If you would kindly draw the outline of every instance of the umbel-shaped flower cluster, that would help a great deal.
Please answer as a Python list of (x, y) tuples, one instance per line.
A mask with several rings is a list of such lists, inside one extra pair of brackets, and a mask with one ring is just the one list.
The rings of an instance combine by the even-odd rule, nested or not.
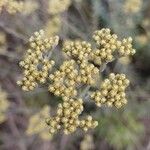
[(37, 82), (39, 81), (41, 83), (45, 83), (48, 76), (49, 72), (54, 64), (54, 62), (53, 60), (49, 60), (49, 51), (53, 49), (58, 43), (58, 39), (59, 39), (56, 35), (56, 37), (49, 38), (49, 39), (44, 37), (44, 33), (41, 29), (39, 32), (35, 32), (33, 36), (29, 39), (30, 43), (30, 49), (28, 49), (23, 61), (20, 62), (20, 65), (23, 69), (24, 67), (24, 78), (20, 81), (18, 81), (18, 84), (21, 85), (23, 90), (27, 91), (32, 90), (37, 86)]
[(47, 120), (47, 124), (50, 126), (50, 134), (54, 134), (55, 133), (63, 126), (64, 132), (66, 134), (72, 133), (73, 132), (79, 127), (86, 131), (89, 129), (87, 128), (93, 128), (97, 126), (97, 121), (93, 121), (92, 117), (91, 116), (87, 116), (86, 119), (82, 120), (79, 120), (79, 115), (82, 113), (83, 109), (83, 103), (82, 99), (75, 99), (69, 98), (65, 97), (67, 98), (63, 98), (63, 103), (58, 105), (58, 107), (57, 111), (56, 116), (51, 118)]
[(118, 40), (118, 38), (116, 34), (111, 34), (110, 31), (111, 33), (110, 29), (101, 29), (103, 30), (96, 31), (94, 32), (93, 39), (95, 40), (97, 48), (96, 50), (92, 52), (91, 56), (95, 63), (99, 64), (100, 66), (103, 63), (107, 63), (115, 59), (116, 56), (129, 56), (134, 54), (135, 53), (135, 49), (132, 48), (132, 38), (130, 37), (126, 39), (121, 40), (123, 41)]
[[(30, 48), (25, 56), (23, 61), (20, 62), (20, 66), (24, 69), (24, 76), (22, 80), (17, 83), (26, 91), (32, 90), (38, 86), (38, 82), (41, 83), (45, 83), (46, 81), (51, 84), (49, 84), (48, 90), (56, 96), (61, 97), (62, 103), (58, 105), (58, 107), (55, 115), (46, 120), (47, 125), (50, 127), (50, 135), (56, 134), (58, 130), (62, 129), (65, 134), (73, 133), (78, 127), (86, 131), (91, 128), (95, 128), (98, 124), (98, 122), (93, 120), (92, 116), (85, 116), (82, 114), (83, 110), (83, 99), (87, 97), (95, 102), (99, 107), (103, 104), (109, 107), (115, 106), (115, 107), (119, 108), (127, 103), (125, 91), (126, 87), (129, 85), (129, 81), (124, 74), (117, 74), (111, 73), (108, 79), (106, 79), (101, 83), (99, 89), (96, 85), (99, 75), (101, 72), (101, 67), (102, 65), (114, 60), (115, 58), (133, 55), (135, 53), (135, 49), (132, 48), (132, 38), (123, 39), (121, 42), (116, 35), (111, 33), (109, 29), (102, 29), (94, 32), (93, 38), (95, 42), (95, 46), (86, 41), (65, 41), (62, 49), (67, 58), (57, 70), (53, 70), (54, 65), (54, 61), (50, 59), (52, 50), (57, 46), (59, 38), (57, 36), (55, 37), (45, 38), (43, 29), (33, 34), (35, 35), (31, 37), (29, 41), (30, 43)], [(90, 87), (94, 87), (95, 91), (90, 91)], [(45, 80), (49, 78), (49, 81)]]
[(14, 0), (0, 0), (0, 14), (3, 8), (8, 12), (8, 13), (13, 14), (17, 12), (21, 12), (23, 9), (23, 7), (24, 3), (20, 1)]
[(109, 106), (109, 107), (114, 105), (115, 106), (118, 108), (119, 108), (123, 105), (127, 103), (127, 101), (125, 97), (125, 90), (128, 85), (129, 85), (129, 81), (124, 74), (117, 74), (111, 73), (109, 76), (109, 78), (104, 80), (101, 85), (100, 88), (101, 89), (97, 91), (92, 93), (91, 96), (91, 98), (95, 101), (97, 106), (102, 106), (100, 105), (105, 104)]

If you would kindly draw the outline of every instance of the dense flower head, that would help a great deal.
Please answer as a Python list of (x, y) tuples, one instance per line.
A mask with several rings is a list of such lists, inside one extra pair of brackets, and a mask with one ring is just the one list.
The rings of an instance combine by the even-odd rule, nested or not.
[(92, 58), (95, 62), (96, 63), (100, 65), (103, 63), (107, 63), (115, 59), (115, 55), (120, 56), (118, 57), (129, 56), (135, 54), (135, 49), (132, 48), (132, 39), (131, 37), (127, 38), (124, 38), (122, 41), (118, 40), (118, 36), (115, 34), (111, 34), (111, 33), (110, 29), (106, 28), (103, 29), (95, 31), (93, 35), (93, 39), (94, 39), (97, 45), (97, 49), (96, 50), (92, 52), (91, 56)]
[(79, 41), (67, 41), (64, 43), (63, 50), (64, 53), (68, 55), (67, 56), (71, 57), (71, 59), (74, 59), (76, 63), (77, 64), (79, 69), (78, 70), (78, 74), (77, 81), (81, 81), (79, 82), (83, 84), (91, 85), (95, 83), (95, 78), (98, 74), (99, 72), (98, 68), (93, 65), (93, 64), (89, 62), (91, 53), (92, 51), (92, 47), (90, 43), (85, 41), (81, 41), (77, 40)]
[(21, 12), (23, 9), (24, 3), (20, 1), (12, 0), (0, 0), (0, 14), (3, 8), (5, 8), (5, 9), (8, 13), (13, 14), (17, 12)]
[(68, 60), (70, 61), (65, 61), (60, 67), (60, 69), (56, 71), (52, 74), (50, 74), (49, 78), (52, 83), (51, 84), (49, 87), (49, 91), (53, 93), (57, 96), (62, 96), (62, 97), (66, 96), (69, 97), (73, 97), (77, 95), (76, 84), (76, 80), (78, 75), (78, 71), (75, 67), (75, 61), (73, 60)]
[(81, 63), (83, 61), (92, 61), (96, 64), (101, 65), (104, 63), (107, 63), (113, 61), (116, 57), (120, 57), (129, 56), (135, 54), (135, 49), (132, 48), (132, 39), (131, 37), (127, 38), (125, 38), (121, 41), (119, 40), (117, 35), (115, 34), (111, 34), (111, 30), (107, 28), (103, 28), (103, 29), (95, 31), (93, 34), (93, 38), (95, 42), (96, 45), (93, 45), (86, 41), (78, 41), (80, 40), (74, 41), (66, 41), (64, 44), (63, 49), (63, 53), (64, 51), (66, 55), (77, 61), (77, 63)]
[(53, 60), (49, 60), (49, 54), (50, 52), (58, 43), (59, 38), (57, 37), (45, 38), (43, 29), (38, 32), (35, 32), (33, 36), (29, 39), (30, 43), (30, 49), (28, 49), (23, 61), (20, 62), (20, 66), (24, 69), (24, 76), (22, 80), (17, 82), (19, 83), (17, 84), (21, 85), (23, 90), (27, 91), (32, 90), (37, 86), (37, 84), (38, 80), (41, 83), (45, 83), (48, 76), (49, 72), (54, 64), (54, 62)]
[[(58, 130), (58, 129), (63, 128), (65, 134), (66, 132), (66, 134), (74, 132), (79, 125), (79, 121), (78, 118), (81, 113), (83, 110), (83, 108), (82, 103), (83, 103), (81, 99), (76, 100), (72, 99), (65, 98), (63, 103), (58, 105), (58, 110), (57, 108), (56, 116), (47, 121), (48, 125), (49, 123), (50, 129), (50, 133), (53, 134)], [(62, 124), (62, 128), (61, 126)]]
[(86, 62), (82, 62), (79, 66), (77, 65), (76, 64), (74, 60), (67, 60), (69, 61), (65, 61), (60, 67), (59, 70), (56, 71), (52, 74), (50, 74), (49, 78), (51, 82), (51, 83), (49, 86), (49, 91), (53, 93), (57, 96), (66, 97), (73, 97), (77, 96), (77, 88), (79, 85), (84, 84), (91, 85), (95, 83), (95, 76), (98, 76), (99, 70), (92, 64)]
[(92, 64), (88, 62), (84, 61), (82, 61), (80, 65), (80, 69), (79, 74), (80, 72), (81, 83), (88, 85), (92, 85), (95, 84), (96, 80), (95, 80), (99, 74), (99, 69)]
[(79, 115), (82, 113), (83, 109), (83, 103), (82, 99), (76, 99), (64, 98), (63, 101), (63, 103), (58, 105), (58, 110), (57, 108), (56, 116), (51, 118), (47, 120), (47, 123), (50, 127), (50, 134), (52, 135), (58, 131), (58, 130), (63, 129), (63, 130), (65, 134), (69, 134), (75, 131), (78, 127), (86, 131), (90, 128), (95, 128), (93, 127), (97, 126), (97, 122), (93, 120), (91, 116), (85, 117), (87, 118), (83, 120), (79, 120)]
[(91, 96), (91, 98), (95, 101), (96, 105), (100, 107), (103, 104), (105, 104), (110, 107), (114, 105), (115, 107), (119, 108), (128, 102), (127, 101), (126, 97), (125, 90), (128, 85), (129, 85), (129, 81), (124, 74), (117, 74), (111, 73), (109, 76), (109, 78), (104, 80), (101, 85), (100, 90), (97, 91), (92, 93)]
[(84, 118), (86, 119), (81, 120), (79, 126), (79, 127), (85, 131), (89, 131), (87, 130), (97, 127), (98, 123), (98, 121), (93, 120), (93, 117), (89, 115), (86, 117)]
[(77, 60), (79, 62), (83, 61), (84, 60), (88, 60), (89, 58), (89, 56), (92, 50), (91, 45), (91, 44), (85, 41), (81, 41), (77, 40), (79, 41), (66, 41), (64, 44), (63, 50), (68, 56), (73, 58)]
[(61, 128), (65, 134), (73, 133), (77, 128), (79, 128), (85, 131), (89, 129), (94, 128), (98, 125), (97, 121), (93, 120), (92, 116), (85, 116), (85, 118), (80, 117), (83, 111), (83, 98), (86, 97), (90, 98), (95, 101), (96, 105), (100, 107), (103, 103), (104, 104), (109, 107), (115, 106), (115, 107), (119, 108), (127, 103), (125, 91), (128, 85), (129, 85), (129, 81), (124, 74), (117, 74), (111, 73), (108, 79), (105, 79), (101, 84), (99, 90), (91, 91), (91, 89), (97, 89), (97, 81), (99, 81), (99, 75), (101, 71), (101, 66), (117, 58), (133, 55), (135, 53), (135, 49), (132, 48), (132, 38), (127, 38), (120, 41), (116, 34), (111, 34), (110, 29), (105, 28), (94, 32), (93, 37), (95, 44), (95, 46), (86, 41), (75, 40), (73, 41), (65, 41), (63, 46), (62, 51), (68, 56), (64, 62), (60, 65), (58, 69), (53, 69), (54, 61), (50, 59), (51, 53), (58, 43), (59, 38), (56, 36), (48, 38), (45, 35), (43, 30), (34, 33), (34, 35), (29, 39), (30, 45), (30, 49), (28, 49), (23, 61), (20, 62), (20, 66), (24, 69), (24, 76), (22, 80), (17, 83), (21, 85), (23, 90), (27, 91), (32, 90), (40, 83), (45, 83), (49, 78), (49, 85), (48, 90), (55, 95), (62, 98), (62, 103), (58, 105), (58, 107), (55, 115), (50, 117), (46, 122), (50, 129), (50, 135), (56, 134)]

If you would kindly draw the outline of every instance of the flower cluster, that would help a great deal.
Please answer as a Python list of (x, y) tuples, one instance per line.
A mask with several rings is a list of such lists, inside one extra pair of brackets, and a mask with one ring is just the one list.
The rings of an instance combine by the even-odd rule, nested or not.
[(46, 121), (47, 123), (50, 127), (50, 134), (52, 135), (62, 128), (63, 129), (65, 134), (69, 134), (74, 132), (77, 128), (78, 127), (79, 127), (86, 131), (90, 128), (93, 128), (97, 126), (97, 122), (93, 120), (91, 116), (89, 116), (84, 120), (79, 121), (79, 115), (82, 113), (83, 109), (83, 103), (82, 99), (76, 99), (64, 98), (63, 101), (63, 103), (58, 105), (58, 107), (57, 111), (56, 116), (51, 118)]
[(77, 65), (76, 65), (74, 60), (68, 60), (70, 61), (65, 61), (60, 67), (60, 69), (56, 71), (52, 74), (50, 74), (49, 78), (51, 82), (50, 86), (49, 87), (49, 91), (53, 93), (57, 96), (66, 97), (73, 97), (77, 96), (77, 92), (76, 88), (81, 84), (84, 84), (91, 85), (95, 83), (94, 77), (97, 75), (98, 75), (99, 70), (92, 64), (86, 63), (82, 63), (80, 64), (80, 68), (78, 69)]
[(63, 104), (60, 104), (58, 107), (57, 113), (55, 117), (51, 118), (47, 121), (47, 123), (50, 127), (50, 131), (51, 135), (52, 135), (57, 132), (60, 128), (64, 128), (64, 133), (66, 134), (74, 132), (77, 128), (77, 127), (82, 128), (86, 132), (89, 128), (93, 128), (97, 126), (97, 122), (93, 120), (91, 116), (89, 116), (85, 119), (80, 121), (79, 119), (79, 115), (81, 114), (83, 110), (82, 99), (76, 100), (70, 97), (76, 97), (78, 93), (77, 90), (77, 86), (81, 84), (82, 83), (89, 84), (94, 82), (93, 76), (90, 75), (98, 72), (97, 68), (95, 71), (94, 65), (91, 64), (81, 63), (81, 71), (77, 70), (77, 65), (76, 65), (74, 60), (68, 60), (70, 61), (65, 61), (60, 67), (60, 69), (56, 71), (52, 74), (51, 73), (49, 77), (52, 82), (49, 87), (49, 91), (53, 93), (57, 96), (61, 96), (63, 99)]
[(94, 32), (93, 39), (94, 39), (96, 43), (98, 48), (94, 51), (93, 52), (91, 56), (95, 63), (99, 64), (100, 66), (103, 63), (107, 63), (115, 59), (114, 56), (115, 54), (122, 57), (123, 56), (129, 56), (135, 54), (135, 49), (132, 48), (132, 38), (130, 37), (126, 39), (121, 40), (123, 41), (118, 40), (118, 38), (116, 34), (111, 34), (111, 33), (110, 29), (105, 28), (101, 30), (99, 30)]
[(24, 2), (23, 4), (23, 2), (19, 2), (15, 0), (0, 0), (0, 13), (4, 7), (7, 12), (8, 10), (8, 13), (13, 14), (17, 12), (21, 12), (23, 9)]
[(135, 53), (135, 49), (132, 48), (132, 38), (130, 37), (125, 39), (125, 37), (122, 41), (118, 40), (118, 38), (116, 34), (111, 34), (111, 33), (110, 29), (104, 28), (105, 29), (98, 30), (94, 32), (93, 37), (97, 47), (95, 50), (93, 49), (91, 44), (85, 41), (66, 41), (64, 44), (63, 51), (70, 57), (76, 60), (79, 64), (84, 61), (88, 61), (90, 60), (94, 62), (95, 64), (102, 65), (103, 63), (107, 63), (110, 62), (115, 59), (115, 55), (119, 56), (120, 57), (133, 55)]
[(79, 127), (85, 131), (87, 131), (91, 128), (93, 128), (97, 127), (98, 123), (98, 121), (94, 121), (92, 117), (93, 116), (88, 115), (85, 119), (80, 121), (80, 123)]
[(95, 83), (94, 81), (94, 77), (96, 77), (98, 75), (99, 71), (97, 67), (96, 67), (92, 64), (87, 61), (89, 60), (91, 53), (92, 49), (91, 44), (85, 41), (66, 41), (64, 44), (63, 48), (63, 52), (65, 52), (65, 54), (75, 60), (79, 66), (79, 76), (81, 76), (77, 78), (80, 78), (81, 83), (91, 85)]
[(56, 14), (64, 12), (69, 6), (71, 3), (71, 1), (69, 0), (49, 0), (49, 9), (48, 10), (50, 14)]
[(96, 80), (95, 80), (99, 74), (99, 69), (92, 64), (87, 62), (82, 62), (80, 65), (80, 69), (79, 67), (80, 71), (79, 71), (81, 78), (81, 83), (88, 85), (92, 85), (95, 84)]
[[(24, 60), (20, 62), (20, 66), (24, 69), (24, 78), (17, 83), (22, 86), (23, 90), (27, 91), (32, 90), (37, 86), (37, 82), (44, 83), (49, 76), (50, 84), (48, 90), (56, 96), (61, 97), (63, 101), (58, 107), (56, 114), (48, 119), (47, 118), (47, 123), (50, 128), (50, 133), (51, 135), (55, 134), (58, 130), (63, 129), (65, 134), (73, 133), (78, 127), (86, 131), (91, 128), (95, 128), (98, 124), (98, 122), (93, 120), (91, 116), (85, 116), (85, 118), (81, 120), (79, 116), (80, 116), (83, 111), (83, 102), (82, 98), (87, 94), (86, 92), (90, 92), (90, 87), (94, 87), (93, 89), (97, 88), (95, 83), (98, 81), (97, 78), (100, 72), (98, 67), (101, 67), (102, 63), (107, 63), (115, 58), (114, 55), (121, 57), (133, 55), (135, 51), (132, 47), (132, 38), (123, 39), (122, 41), (119, 41), (117, 35), (111, 34), (109, 29), (102, 29), (94, 32), (93, 38), (96, 43), (97, 50), (93, 50), (92, 46), (89, 42), (83, 41), (66, 41), (62, 49), (65, 54), (71, 58), (64, 61), (58, 70), (52, 71), (54, 73), (50, 73), (51, 68), (54, 64), (54, 61), (49, 60), (49, 50), (52, 50), (58, 43), (58, 37), (45, 38), (43, 31), (37, 32), (30, 39), (30, 49), (28, 50)], [(129, 85), (129, 81), (124, 74), (109, 74), (109, 78), (104, 80), (101, 85), (100, 90), (95, 91), (91, 94), (91, 98), (96, 102), (97, 106), (100, 106), (105, 103), (108, 107), (113, 106), (119, 108), (127, 103), (125, 92), (126, 87)], [(84, 90), (80, 88), (85, 88), (85, 91), (80, 96), (80, 91), (84, 91)], [(96, 65), (98, 61), (98, 65)]]
[(92, 93), (91, 96), (91, 98), (95, 101), (96, 105), (100, 107), (102, 104), (106, 104), (109, 107), (113, 106), (113, 105), (118, 108), (119, 108), (125, 104), (127, 103), (125, 91), (126, 87), (129, 85), (129, 81), (124, 74), (117, 74), (111, 73), (108, 79), (106, 79), (102, 82), (100, 90), (97, 91)]
[(77, 92), (75, 88), (76, 86), (77, 79), (78, 73), (77, 69), (75, 69), (75, 61), (71, 60), (70, 61), (66, 61), (61, 65), (59, 70), (58, 70), (52, 74), (50, 74), (49, 78), (52, 83), (49, 87), (49, 91), (53, 93), (57, 96), (66, 97), (75, 97), (77, 94)]
[(6, 113), (9, 106), (9, 102), (8, 102), (6, 93), (0, 88), (0, 123), (4, 122), (6, 119)]
[(92, 50), (91, 45), (91, 44), (85, 41), (67, 41), (64, 43), (63, 50), (68, 56), (73, 58), (77, 60), (78, 63), (79, 61), (79, 63), (83, 61), (84, 60), (88, 60), (89, 58), (89, 56)]
[(45, 38), (43, 29), (38, 32), (35, 32), (33, 36), (29, 39), (30, 43), (30, 49), (28, 49), (26, 54), (24, 60), (20, 62), (20, 66), (24, 69), (24, 76), (22, 80), (17, 82), (20, 86), (21, 85), (23, 90), (27, 91), (32, 90), (37, 86), (37, 82), (44, 83), (46, 82), (46, 78), (48, 77), (50, 69), (51, 69), (54, 64), (54, 61), (52, 60), (50, 61), (48, 57), (50, 52), (49, 51), (53, 49), (58, 43), (59, 38), (57, 37)]
[[(26, 131), (26, 134), (30, 136), (35, 134), (39, 134), (39, 135), (42, 139), (47, 140), (51, 137), (50, 136), (48, 132), (49, 129), (48, 128), (45, 124), (45, 119), (47, 119), (49, 117), (50, 109), (48, 106), (44, 106), (39, 112), (33, 115), (29, 118), (29, 124)], [(42, 118), (42, 122), (41, 120)]]

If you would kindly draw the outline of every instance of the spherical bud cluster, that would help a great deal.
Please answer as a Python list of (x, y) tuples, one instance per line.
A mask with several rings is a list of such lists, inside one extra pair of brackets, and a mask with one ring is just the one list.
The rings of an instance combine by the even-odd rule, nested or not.
[(88, 60), (88, 58), (92, 50), (91, 45), (91, 44), (85, 41), (66, 41), (64, 44), (63, 50), (68, 56), (73, 58), (77, 60), (79, 62), (80, 62), (84, 60)]
[(99, 106), (99, 107), (103, 104), (105, 104), (110, 107), (114, 105), (115, 107), (119, 108), (125, 104), (127, 103), (125, 91), (126, 87), (129, 85), (129, 81), (124, 74), (117, 74), (111, 73), (109, 76), (109, 78), (104, 80), (101, 85), (101, 87), (99, 91), (94, 92), (91, 94), (91, 98), (96, 102), (97, 106)]
[(97, 76), (98, 78), (99, 73), (99, 69), (92, 64), (88, 63), (89, 62), (82, 61), (80, 65), (80, 67), (79, 72), (81, 81), (80, 82), (84, 84), (91, 85), (95, 84), (95, 80)]
[(91, 49), (91, 44), (85, 41), (66, 41), (64, 45), (63, 50), (68, 56), (74, 58), (72, 59), (76, 60), (79, 66), (79, 74), (77, 78), (77, 81), (80, 83), (91, 85), (94, 84), (96, 75), (98, 75), (99, 70), (92, 64), (88, 62), (89, 58), (90, 54), (91, 56), (92, 47)]
[(54, 62), (52, 59), (51, 61), (47, 59), (42, 59), (40, 63), (43, 65), (40, 71), (39, 70), (38, 68), (41, 68), (32, 64), (28, 67), (30, 68), (24, 70), (23, 74), (24, 76), (22, 80), (17, 82), (18, 85), (22, 86), (22, 88), (24, 91), (28, 91), (32, 90), (37, 87), (38, 83), (37, 85), (37, 82), (43, 83), (42, 84), (46, 82), (46, 80), (48, 77), (49, 70), (53, 67), (54, 63)]
[(35, 32), (33, 37), (32, 35), (29, 40), (31, 48), (39, 52), (39, 51), (42, 52), (49, 49), (50, 50), (56, 46), (57, 44), (58, 46), (59, 38), (58, 36), (47, 38), (45, 36), (45, 32), (42, 30), (38, 31), (40, 32)]
[(126, 39), (123, 39), (121, 45), (118, 45), (117, 49), (118, 47), (118, 52), (119, 56), (127, 56), (134, 55), (136, 51), (134, 51), (136, 50), (132, 48), (132, 41), (133, 41), (131, 37), (130, 37)]
[(49, 87), (49, 91), (53, 93), (57, 96), (66, 97), (75, 97), (77, 94), (76, 87), (78, 72), (76, 68), (75, 67), (75, 61), (73, 60), (68, 60), (70, 61), (66, 61), (59, 67), (61, 68), (52, 74), (50, 74), (49, 78), (52, 83), (51, 84)]
[(46, 52), (47, 53), (58, 44), (58, 37), (52, 37), (48, 39), (46, 38), (44, 38), (44, 34), (43, 30), (38, 31), (40, 32), (36, 32), (35, 31), (34, 36), (31, 37), (29, 41), (30, 41), (30, 45), (31, 49), (28, 49), (26, 54), (24, 60), (20, 62), (20, 66), (24, 69), (24, 76), (22, 80), (17, 82), (21, 87), (22, 85), (22, 89), (26, 91), (33, 90), (37, 85), (38, 80), (41, 83), (45, 83), (46, 79), (48, 76), (49, 71), (52, 67), (54, 65), (54, 61), (52, 60), (50, 61), (45, 55), (45, 59), (44, 57), (44, 53), (46, 56)]
[(69, 5), (70, 7), (71, 1), (72, 0), (49, 0), (49, 5), (48, 12), (53, 15), (61, 13), (68, 9)]
[(69, 60), (71, 61), (66, 61), (59, 67), (61, 68), (49, 76), (50, 80), (52, 83), (49, 87), (49, 91), (53, 93), (57, 96), (66, 97), (74, 97), (78, 94), (77, 93), (76, 87), (80, 84), (84, 84), (91, 85), (95, 83), (95, 77), (98, 76), (99, 71), (94, 65), (87, 62), (82, 62), (79, 67), (77, 71), (77, 68), (74, 60)]
[(117, 35), (113, 34), (112, 36), (110, 33), (111, 32), (110, 29), (105, 29), (105, 28), (101, 30), (99, 30), (94, 32), (93, 38), (98, 46), (98, 47), (99, 48), (94, 51), (93, 52), (91, 56), (92, 56), (93, 60), (95, 60), (99, 65), (104, 62), (107, 62), (105, 63), (112, 61), (114, 57), (113, 56), (113, 52), (115, 51), (116, 47), (117, 39)]
[(132, 38), (123, 39), (122, 41), (119, 41), (117, 35), (115, 34), (111, 34), (111, 30), (106, 28), (99, 30), (94, 32), (93, 38), (95, 41), (98, 47), (96, 50), (91, 53), (91, 58), (95, 63), (99, 64), (99, 65), (103, 63), (107, 63), (113, 60), (114, 58), (114, 56), (113, 56), (115, 53), (119, 55), (120, 56), (126, 56), (133, 55), (135, 53), (135, 49), (132, 48)]
[(23, 9), (24, 3), (20, 1), (21, 2), (19, 2), (15, 0), (1, 0), (0, 3), (0, 13), (4, 7), (7, 12), (8, 10), (8, 13), (13, 14), (17, 12), (21, 12)]
[(86, 131), (91, 128), (91, 129), (96, 127), (98, 125), (98, 121), (94, 121), (92, 117), (93, 116), (87, 116), (85, 119), (80, 121), (80, 123), (79, 127), (85, 131)]
[(82, 99), (74, 99), (64, 98), (63, 101), (64, 101), (63, 103), (58, 105), (58, 107), (57, 111), (56, 116), (51, 118), (46, 121), (47, 123), (50, 127), (50, 133), (51, 135), (55, 134), (58, 130), (62, 128), (63, 129), (65, 134), (68, 134), (74, 132), (80, 124), (79, 117), (80, 113), (81, 114), (83, 110), (83, 103)]

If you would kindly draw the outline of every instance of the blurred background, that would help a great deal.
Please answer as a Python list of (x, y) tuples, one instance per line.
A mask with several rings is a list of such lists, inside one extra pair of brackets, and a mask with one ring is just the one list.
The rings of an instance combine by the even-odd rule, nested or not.
[[(0, 11), (0, 150), (150, 150), (150, 41), (150, 0), (23, 0), (23, 7), (20, 12), (12, 13), (8, 12), (7, 8)], [(50, 111), (56, 110), (59, 99), (48, 92), (46, 85), (41, 86), (30, 92), (24, 92), (17, 86), (16, 81), (22, 77), (22, 71), (18, 64), (23, 57), (28, 47), (28, 39), (36, 30), (45, 29), (47, 36), (60, 35), (60, 44), (54, 52), (53, 56), (58, 66), (62, 63), (63, 59), (61, 48), (64, 40), (73, 39), (78, 39), (90, 41), (94, 30), (105, 28), (109, 28), (121, 38), (123, 38), (131, 36), (134, 40), (134, 47), (137, 53), (132, 57), (120, 58), (108, 64), (102, 75), (106, 76), (111, 72), (125, 73), (130, 80), (131, 84), (127, 90), (128, 104), (120, 109), (102, 107), (98, 108), (89, 101), (85, 102), (85, 113), (93, 115), (100, 123), (97, 128), (86, 133), (78, 131), (66, 137), (61, 131), (51, 139), (49, 136), (48, 129), (44, 121), (45, 118), (50, 116)], [(0, 3), (5, 0), (0, 0)]]

